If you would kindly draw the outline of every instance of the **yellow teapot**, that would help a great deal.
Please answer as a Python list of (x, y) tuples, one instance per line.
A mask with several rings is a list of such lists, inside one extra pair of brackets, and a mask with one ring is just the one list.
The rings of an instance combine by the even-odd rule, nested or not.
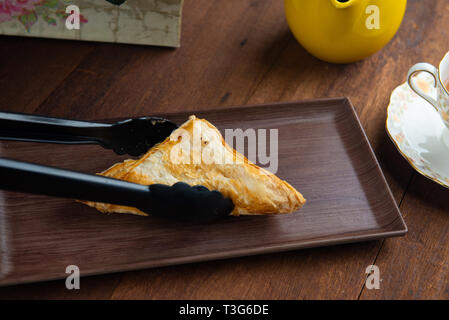
[(287, 21), (292, 32), (301, 45), (311, 54), (322, 60), (334, 63), (348, 63), (360, 60), (381, 49), (390, 41), (397, 31), (403, 18), (407, 0), (285, 0), (285, 9)]

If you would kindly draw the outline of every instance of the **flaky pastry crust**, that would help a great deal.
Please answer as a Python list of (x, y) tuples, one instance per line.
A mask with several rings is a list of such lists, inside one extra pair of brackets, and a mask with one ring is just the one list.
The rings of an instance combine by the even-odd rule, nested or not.
[[(193, 185), (202, 185), (211, 190), (218, 190), (226, 197), (231, 198), (235, 206), (232, 215), (283, 214), (295, 211), (304, 205), (305, 199), (296, 189), (270, 172), (254, 164), (227, 144), (218, 130), (208, 121), (191, 116), (188, 121), (183, 124), (161, 143), (154, 146), (138, 160), (128, 160), (114, 165), (99, 175), (106, 176), (139, 184), (148, 185), (156, 183), (170, 185), (180, 181)], [(89, 202), (84, 202), (104, 213), (129, 213), (139, 215), (148, 215), (135, 208), (109, 204)]]

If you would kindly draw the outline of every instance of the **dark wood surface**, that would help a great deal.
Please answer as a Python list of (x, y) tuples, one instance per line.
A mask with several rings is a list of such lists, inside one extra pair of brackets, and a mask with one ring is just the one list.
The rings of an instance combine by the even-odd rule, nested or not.
[[(224, 135), (224, 129), (278, 129), (279, 140), (276, 151), (272, 144), (270, 154), (278, 154), (277, 175), (307, 196), (308, 202), (301, 211), (292, 214), (261, 217), (231, 217), (207, 225), (177, 223), (156, 218), (114, 214), (106, 217), (94, 209), (72, 200), (1, 191), (2, 206), (0, 220), (2, 235), (0, 263), (0, 285), (66, 278), (65, 270), (68, 265), (77, 265), (84, 275), (122, 271), (266, 253), (377, 239), (405, 234), (406, 227), (352, 107), (348, 99), (340, 98), (248, 107), (195, 113), (198, 117), (207, 119), (216, 125)], [(19, 160), (39, 163), (45, 158), (50, 165), (94, 174), (103, 170), (119, 160), (116, 154), (97, 146), (58, 146), (46, 144), (11, 142), (0, 142), (0, 156)], [(177, 123), (185, 121), (191, 113), (163, 116)]]
[[(446, 0), (430, 1), (409, 0), (403, 23), (397, 35), (384, 49), (363, 61), (348, 65), (333, 65), (322, 62), (307, 54), (290, 34), (284, 18), (282, 1), (254, 0), (248, 1), (186, 0), (183, 17), (182, 47), (176, 50), (148, 47), (9, 37), (0, 37), (0, 109), (85, 119), (123, 117), (161, 112), (224, 107), (228, 106), (340, 96), (348, 96), (354, 105), (409, 229), (409, 233), (401, 238), (216, 261), (83, 278), (80, 290), (66, 290), (63, 281), (0, 288), (0, 298), (103, 298), (107, 299), (214, 298), (304, 299), (317, 298), (368, 299), (385, 298), (449, 298), (449, 215), (448, 190), (415, 173), (395, 149), (385, 133), (386, 109), (391, 91), (404, 81), (408, 67), (421, 60), (437, 64), (449, 47), (449, 8)], [(382, 280), (380, 290), (365, 289), (366, 267), (372, 264), (379, 265)]]

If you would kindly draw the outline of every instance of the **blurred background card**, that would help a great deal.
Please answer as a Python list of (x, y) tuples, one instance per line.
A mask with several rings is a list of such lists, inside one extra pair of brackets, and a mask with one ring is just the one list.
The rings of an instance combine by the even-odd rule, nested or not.
[[(181, 16), (183, 0), (129, 0), (119, 5), (113, 4), (123, 2), (117, 0), (109, 2), (105, 0), (0, 0), (0, 34), (22, 36), (68, 39), (92, 41), (112, 42), (175, 47), (180, 47)], [(79, 19), (79, 29), (67, 27), (67, 19), (73, 19), (76, 14)], [(73, 6), (80, 11), (73, 10)]]

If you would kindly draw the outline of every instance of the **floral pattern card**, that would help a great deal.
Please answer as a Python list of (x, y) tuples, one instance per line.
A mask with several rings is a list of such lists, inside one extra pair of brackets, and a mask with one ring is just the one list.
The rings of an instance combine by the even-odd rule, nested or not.
[(179, 47), (180, 41), (181, 16), (183, 0), (55, 0), (0, 0), (0, 34), (8, 35), (38, 37), (110, 42)]

